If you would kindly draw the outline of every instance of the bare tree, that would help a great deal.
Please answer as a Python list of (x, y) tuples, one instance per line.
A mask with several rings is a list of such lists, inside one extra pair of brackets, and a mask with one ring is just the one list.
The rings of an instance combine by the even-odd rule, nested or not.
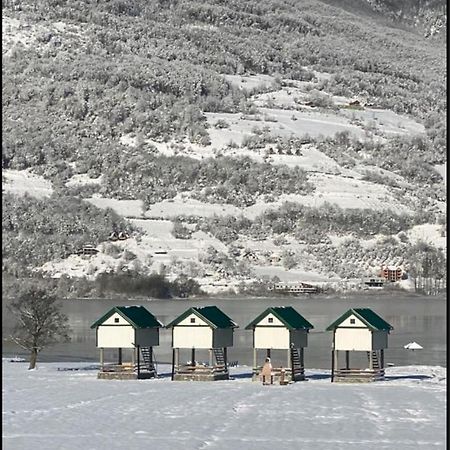
[(57, 304), (57, 298), (43, 289), (35, 286), (26, 285), (20, 290), (16, 300), (12, 301), (8, 308), (17, 319), (11, 338), (17, 344), (21, 347), (31, 352), (30, 359), (29, 369), (35, 369), (38, 355), (41, 350), (58, 342), (66, 342), (70, 340), (69, 334), (68, 317), (60, 312), (61, 304)]

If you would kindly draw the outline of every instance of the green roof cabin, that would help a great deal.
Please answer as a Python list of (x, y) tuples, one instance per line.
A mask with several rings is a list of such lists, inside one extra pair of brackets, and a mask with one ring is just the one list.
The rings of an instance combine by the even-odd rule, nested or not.
[[(100, 361), (101, 367), (97, 378), (106, 379), (136, 379), (151, 378), (156, 376), (153, 354), (153, 347), (159, 345), (159, 329), (164, 325), (143, 306), (115, 306), (90, 326), (96, 330), (96, 345), (100, 350)], [(116, 349), (117, 364), (105, 364), (105, 349)], [(126, 351), (129, 355), (131, 362), (126, 363), (122, 360)]]
[[(203, 307), (191, 307), (165, 327), (172, 329), (172, 345), (173, 349), (172, 362), (172, 380), (186, 380), (209, 381), (229, 379), (229, 374), (227, 360), (227, 348), (233, 346), (233, 334), (237, 324), (216, 306), (207, 306)], [(205, 348), (209, 353), (209, 363), (196, 363), (196, 352)], [(191, 358), (187, 364), (180, 364), (180, 349), (189, 349)]]
[(291, 306), (281, 306), (279, 307), (269, 307), (262, 313), (246, 326), (245, 330), (253, 330), (253, 380), (256, 381), (260, 378), (262, 367), (258, 363), (258, 350), (264, 349), (266, 353), (266, 358), (272, 358), (272, 363), (276, 363), (273, 359), (273, 350), (281, 350), (287, 353), (286, 367), (273, 367), (273, 380), (281, 380), (281, 376), (285, 377), (285, 381), (300, 381), (305, 379), (304, 374), (304, 348), (307, 347), (308, 337), (309, 330), (315, 327), (309, 322)]
[[(372, 310), (368, 308), (352, 308), (327, 327), (327, 331), (333, 331), (331, 381), (338, 382), (369, 381), (375, 381), (384, 379), (384, 351), (388, 346), (388, 336), (393, 327)], [(354, 352), (355, 361), (359, 357), (359, 368), (351, 368), (350, 363), (350, 352)], [(339, 368), (339, 353), (345, 352), (345, 367)]]

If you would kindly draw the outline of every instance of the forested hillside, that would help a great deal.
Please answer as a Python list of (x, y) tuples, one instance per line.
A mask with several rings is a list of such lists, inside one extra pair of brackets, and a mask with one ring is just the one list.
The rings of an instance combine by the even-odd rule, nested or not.
[[(153, 205), (176, 198), (181, 192), (199, 201), (243, 208), (298, 196), (315, 195), (317, 188), (309, 170), (301, 164), (274, 164), (273, 153), (304, 156), (306, 142), (342, 168), (371, 185), (384, 187), (410, 212), (407, 219), (392, 218), (396, 225), (381, 231), (374, 217), (358, 223), (358, 236), (407, 232), (413, 225), (443, 223), (445, 192), (442, 176), (435, 168), (446, 163), (446, 75), (444, 25), (437, 32), (425, 33), (407, 20), (398, 20), (397, 10), (407, 17), (413, 8), (396, 2), (293, 0), (87, 0), (3, 0), (2, 167), (4, 171), (30, 171), (52, 182), (54, 194), (45, 207), (28, 198), (4, 201), (4, 269), (18, 274), (26, 251), (31, 252), (26, 267), (64, 256), (53, 244), (66, 248), (91, 240), (97, 245), (119, 219), (82, 204), (92, 196), (142, 201), (142, 214)], [(291, 107), (293, 130), (297, 113), (306, 114), (313, 108), (320, 114), (334, 113), (341, 124), (345, 120), (362, 130), (360, 136), (347, 132), (320, 136), (280, 137), (274, 132), (278, 111), (284, 109), (271, 99), (261, 108), (256, 101), (264, 95), (293, 91), (305, 94), (305, 103), (297, 98)], [(363, 123), (354, 111), (335, 103), (338, 98), (359, 99), (358, 103), (397, 115), (395, 130), (386, 133), (379, 122)], [(214, 144), (213, 133), (226, 133), (231, 121), (254, 121), (241, 144), (229, 140), (220, 149)], [(330, 208), (326, 223), (318, 222), (317, 237), (337, 232), (356, 234), (343, 224), (340, 208)], [(22, 230), (15, 219), (19, 207), (39, 212), (40, 221)], [(72, 220), (56, 211), (58, 199), (73, 213), (80, 207), (75, 230), (63, 224)], [(232, 77), (250, 78), (268, 76), (271, 83), (241, 88)], [(436, 11), (446, 20), (446, 5), (417, 3), (415, 12)], [(280, 234), (298, 233), (299, 225), (286, 224), (284, 229), (265, 231), (265, 240)], [(402, 116), (419, 124), (425, 130), (412, 134), (402, 129)], [(214, 229), (191, 216), (191, 225), (214, 235)], [(241, 220), (242, 229), (235, 230), (242, 238), (255, 239)], [(164, 155), (157, 146), (165, 142), (174, 152)], [(198, 150), (195, 156), (182, 151), (190, 145)], [(86, 183), (70, 183), (76, 177), (85, 177)], [(309, 221), (302, 234), (312, 235)], [(352, 217), (365, 216), (355, 208)]]

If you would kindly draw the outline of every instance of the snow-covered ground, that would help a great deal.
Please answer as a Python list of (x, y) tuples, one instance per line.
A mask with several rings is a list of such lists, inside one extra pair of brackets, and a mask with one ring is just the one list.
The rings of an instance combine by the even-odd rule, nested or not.
[(446, 369), (441, 367), (416, 366), (386, 368), (386, 382), (351, 384), (330, 383), (329, 370), (306, 370), (308, 381), (284, 386), (264, 386), (258, 382), (251, 382), (249, 367), (232, 368), (233, 380), (213, 382), (171, 382), (167, 364), (158, 368), (161, 378), (154, 380), (114, 381), (96, 379), (96, 365), (79, 363), (41, 363), (35, 371), (27, 371), (27, 364), (3, 360), (3, 449), (8, 450), (41, 448), (46, 450), (97, 449), (154, 449), (161, 450), (220, 449), (224, 450), (305, 449), (383, 450), (442, 449), (446, 448)]
[(86, 200), (99, 208), (105, 209), (109, 208), (113, 209), (116, 213), (125, 217), (140, 217), (143, 215), (142, 200), (120, 200), (100, 197), (99, 195), (94, 197)]
[(37, 198), (50, 197), (53, 192), (52, 183), (40, 176), (32, 173), (27, 170), (17, 171), (19, 170), (2, 169), (2, 175), (4, 179), (2, 183), (2, 190), (17, 195), (23, 195), (27, 194)]
[(242, 89), (251, 90), (255, 88), (270, 88), (275, 83), (275, 78), (269, 75), (264, 75), (262, 74), (250, 76), (232, 75), (225, 74), (224, 78), (232, 84)]
[(91, 178), (86, 174), (75, 174), (66, 182), (66, 186), (73, 186), (77, 187), (80, 186), (93, 185), (95, 184), (100, 185), (102, 182), (103, 175), (101, 175), (97, 178)]

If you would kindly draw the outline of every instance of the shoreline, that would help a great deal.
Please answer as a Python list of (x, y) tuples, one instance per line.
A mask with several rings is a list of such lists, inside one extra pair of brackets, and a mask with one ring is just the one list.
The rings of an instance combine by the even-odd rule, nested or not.
[(120, 296), (114, 297), (69, 297), (61, 298), (61, 301), (112, 301), (116, 300), (129, 302), (134, 301), (152, 302), (157, 301), (180, 302), (187, 302), (209, 300), (228, 300), (232, 301), (241, 300), (270, 300), (268, 299), (281, 300), (285, 299), (292, 300), (323, 300), (327, 299), (334, 300), (341, 300), (352, 299), (361, 296), (367, 297), (367, 296), (387, 298), (387, 297), (410, 298), (424, 298), (424, 301), (443, 300), (447, 300), (447, 293), (443, 293), (438, 295), (425, 295), (420, 293), (403, 291), (351, 291), (343, 293), (324, 293), (310, 294), (288, 295), (278, 294), (266, 295), (244, 294), (220, 294), (220, 293), (198, 296), (161, 298), (153, 297), (124, 297)]

